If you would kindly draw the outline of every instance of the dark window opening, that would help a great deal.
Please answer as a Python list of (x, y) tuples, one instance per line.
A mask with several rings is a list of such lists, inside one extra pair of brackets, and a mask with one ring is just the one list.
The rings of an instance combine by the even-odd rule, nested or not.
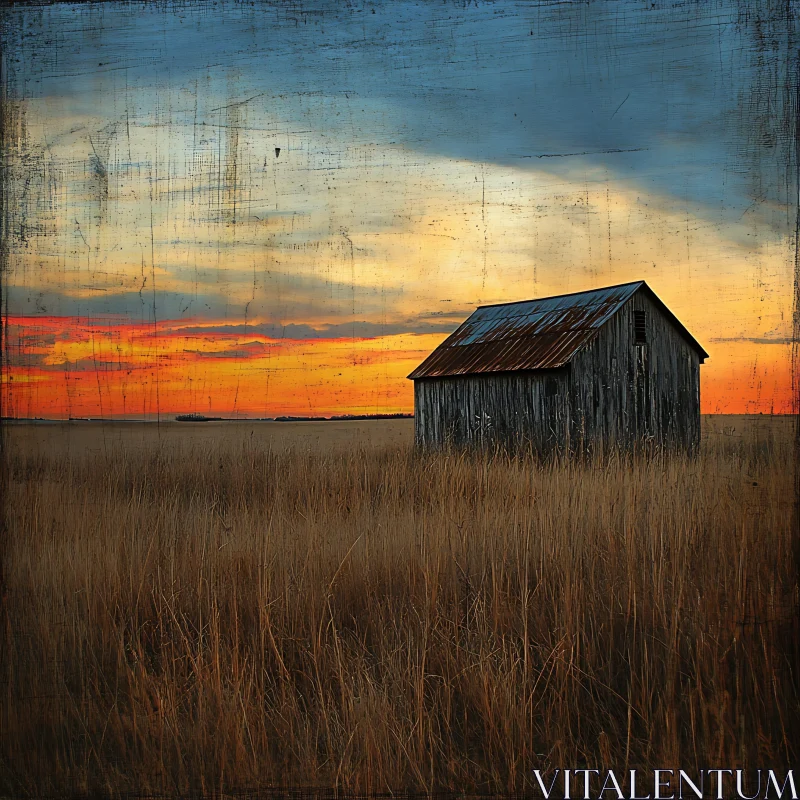
[(646, 344), (646, 316), (645, 311), (634, 310), (634, 324), (635, 344)]
[(548, 378), (545, 383), (545, 397), (553, 397), (558, 395), (558, 383), (556, 379), (552, 378)]

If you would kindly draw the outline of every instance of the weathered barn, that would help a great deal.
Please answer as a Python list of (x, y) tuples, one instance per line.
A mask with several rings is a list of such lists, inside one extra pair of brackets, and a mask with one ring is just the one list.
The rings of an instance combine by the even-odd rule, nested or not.
[(418, 445), (478, 445), (531, 446), (540, 451), (581, 448), (596, 442), (624, 447), (641, 440), (693, 450), (700, 438), (699, 366), (708, 354), (643, 280), (599, 289), (520, 302), (481, 306), (408, 376), (414, 381), (415, 409), (415, 438)]

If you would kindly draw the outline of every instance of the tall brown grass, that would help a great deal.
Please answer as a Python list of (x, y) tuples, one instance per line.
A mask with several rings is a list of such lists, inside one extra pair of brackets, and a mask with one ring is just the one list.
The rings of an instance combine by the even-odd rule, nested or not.
[(726, 442), (717, 436), (694, 461), (674, 456), (629, 460), (613, 454), (573, 463), (451, 453), (420, 456), (407, 447), (275, 452), (243, 443), (127, 448), (85, 455), (62, 452), (10, 455), (5, 466), (5, 595), (2, 611), (0, 792), (14, 795), (59, 792), (213, 792), (267, 786), (332, 786), (357, 791), (411, 790), (523, 791), (533, 786), (533, 768), (774, 767), (800, 764), (800, 708), (791, 517), (793, 466), (789, 440)]

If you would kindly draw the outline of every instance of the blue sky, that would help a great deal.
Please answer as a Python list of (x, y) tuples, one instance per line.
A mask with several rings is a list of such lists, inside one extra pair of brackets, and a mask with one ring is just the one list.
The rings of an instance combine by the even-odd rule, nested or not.
[[(348, 9), (332, 4), (232, 4), (55, 6), (9, 13), (27, 19), (27, 35), (10, 36), (16, 57), (10, 65), (12, 93), (29, 98), (55, 95), (68, 98), (75, 114), (96, 114), (98, 95), (107, 99), (102, 110), (111, 122), (150, 121), (191, 126), (195, 119), (212, 126), (219, 122), (219, 105), (254, 98), (249, 104), (276, 109), (275, 132), (301, 131), (303, 123), (352, 143), (393, 144), (451, 158), (535, 168), (572, 178), (589, 165), (673, 197), (710, 216), (734, 218), (756, 201), (786, 202), (785, 184), (776, 179), (783, 165), (777, 139), (783, 127), (781, 90), (789, 32), (775, 18), (766, 36), (756, 40), (755, 31), (771, 21), (767, 3), (745, 15), (748, 4), (729, 2), (685, 3), (492, 3), (464, 6), (430, 3), (355, 4)], [(196, 94), (196, 102), (156, 106), (166, 91), (181, 88)], [(763, 97), (766, 79), (777, 89), (774, 97)], [(585, 152), (568, 160), (552, 156)]]

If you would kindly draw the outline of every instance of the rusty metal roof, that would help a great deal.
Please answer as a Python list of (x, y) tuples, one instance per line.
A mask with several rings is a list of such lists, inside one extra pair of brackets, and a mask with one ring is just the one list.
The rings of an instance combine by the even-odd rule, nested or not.
[(566, 365), (582, 347), (594, 338), (602, 326), (640, 289), (644, 289), (692, 346), (700, 353), (701, 361), (708, 355), (643, 280), (594, 290), (531, 300), (480, 307), (409, 375), (410, 379), (486, 373), (558, 368)]

